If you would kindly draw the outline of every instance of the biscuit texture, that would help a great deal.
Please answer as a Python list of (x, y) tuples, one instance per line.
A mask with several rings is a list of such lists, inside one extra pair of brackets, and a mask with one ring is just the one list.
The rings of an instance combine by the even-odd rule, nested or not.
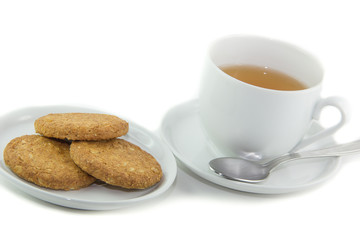
[(57, 114), (49, 114), (35, 120), (34, 126), (36, 132), (44, 136), (58, 139), (77, 140), (106, 140), (122, 136), (127, 134), (129, 128), (128, 123), (124, 120), (115, 116), (106, 114), (86, 113), (59, 113)]
[(77, 141), (72, 142), (70, 149), (70, 154), (75, 163), (83, 170), (96, 178), (101, 180), (109, 184), (129, 189), (144, 189), (152, 186), (161, 180), (162, 174), (161, 166), (152, 155), (143, 150), (139, 147), (123, 139), (111, 139), (113, 140), (95, 142)]
[(82, 188), (88, 186), (93, 183), (96, 179), (81, 170), (73, 161), (70, 156), (70, 145), (67, 143), (44, 137), (37, 135), (26, 135), (10, 140), (4, 151), (4, 160), (6, 165), (18, 176), (28, 181), (47, 188), (59, 190), (73, 190)]

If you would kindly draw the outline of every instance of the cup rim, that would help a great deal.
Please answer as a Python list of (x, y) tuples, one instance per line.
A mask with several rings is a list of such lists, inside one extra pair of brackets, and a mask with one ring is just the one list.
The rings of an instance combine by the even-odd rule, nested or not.
[[(323, 65), (319, 59), (313, 54), (311, 52), (304, 48), (283, 40), (275, 38), (258, 35), (236, 34), (230, 34), (232, 35), (227, 35), (219, 38), (213, 41), (208, 48), (207, 56), (212, 65), (217, 69), (215, 70), (226, 76), (226, 79), (228, 79), (235, 82), (235, 81), (239, 84), (247, 86), (247, 87), (262, 90), (266, 92), (288, 94), (297, 94), (309, 92), (317, 90), (319, 88), (321, 88), (324, 76), (324, 69)], [(299, 90), (282, 90), (272, 89), (256, 86), (237, 79), (223, 72), (220, 68), (214, 61), (212, 57), (211, 52), (215, 45), (222, 41), (226, 39), (230, 39), (231, 38), (251, 38), (261, 40), (272, 41), (286, 46), (294, 49), (312, 58), (320, 68), (322, 73), (322, 77), (317, 83), (312, 86)]]

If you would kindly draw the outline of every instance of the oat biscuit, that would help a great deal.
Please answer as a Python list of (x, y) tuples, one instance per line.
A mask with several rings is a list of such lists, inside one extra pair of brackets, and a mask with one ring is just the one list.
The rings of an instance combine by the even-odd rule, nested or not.
[(37, 119), (34, 124), (36, 132), (48, 137), (71, 140), (104, 140), (119, 137), (128, 133), (128, 123), (124, 120), (112, 115), (91, 113), (59, 113), (57, 114), (49, 114)]
[(95, 142), (77, 141), (72, 142), (70, 149), (70, 154), (75, 163), (83, 170), (96, 178), (101, 180), (111, 185), (119, 186), (124, 188), (133, 189), (145, 189), (159, 182), (162, 176), (162, 172), (161, 167), (154, 157), (139, 147), (123, 139), (111, 139), (113, 140)]
[(37, 135), (25, 135), (11, 140), (7, 145), (4, 151), (4, 160), (7, 166), (18, 176), (28, 181), (47, 188), (59, 190), (73, 190), (82, 188), (87, 186), (94, 182), (96, 179), (81, 170), (73, 161), (70, 157), (70, 145), (67, 143)]

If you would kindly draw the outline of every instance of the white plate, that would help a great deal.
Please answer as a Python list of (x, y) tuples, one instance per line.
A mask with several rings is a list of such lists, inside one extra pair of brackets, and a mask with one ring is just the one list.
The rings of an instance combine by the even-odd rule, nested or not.
[[(255, 193), (272, 194), (277, 194), (298, 191), (318, 184), (326, 180), (335, 173), (338, 168), (340, 161), (338, 157), (321, 158), (308, 160), (294, 161), (284, 165), (273, 171), (270, 177), (265, 181), (261, 183), (246, 183), (230, 180), (219, 176), (209, 169), (208, 162), (213, 159), (220, 156), (216, 154), (214, 149), (211, 149), (210, 145), (202, 130), (198, 112), (198, 101), (194, 100), (175, 107), (168, 112), (162, 122), (161, 131), (162, 136), (178, 159), (188, 168), (201, 177), (219, 185), (236, 190)], [(307, 149), (323, 147), (331, 145), (336, 143), (330, 137), (311, 146)], [(318, 124), (314, 124), (310, 130), (311, 134), (320, 130), (321, 128)]]
[(102, 184), (95, 184), (83, 189), (71, 191), (52, 190), (40, 187), (36, 185), (23, 180), (16, 176), (5, 164), (3, 160), (3, 151), (6, 145), (11, 139), (27, 134), (35, 134), (34, 121), (39, 117), (51, 113), (76, 112), (96, 112), (101, 113), (101, 111), (88, 108), (68, 106), (45, 106), (39, 107), (27, 108), (12, 112), (0, 117), (0, 149), (1, 153), (0, 170), (0, 174), (7, 180), (23, 191), (35, 197), (54, 204), (72, 208), (91, 210), (106, 210), (119, 208), (144, 201), (158, 196), (163, 193), (171, 186), (175, 179), (177, 171), (176, 161), (173, 155), (167, 146), (157, 136), (125, 118), (121, 117), (129, 122), (129, 133), (123, 138), (139, 146), (150, 153), (157, 159), (161, 166), (163, 171), (163, 178), (157, 185), (145, 190), (127, 190)]

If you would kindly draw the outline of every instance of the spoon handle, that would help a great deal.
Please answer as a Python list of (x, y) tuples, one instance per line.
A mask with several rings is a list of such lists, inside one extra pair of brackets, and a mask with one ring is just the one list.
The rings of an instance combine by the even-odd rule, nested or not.
[(306, 157), (320, 157), (339, 156), (343, 156), (355, 153), (360, 152), (360, 139), (355, 141), (343, 144), (336, 145), (331, 147), (320, 149), (309, 151), (302, 152), (298, 152), (301, 158)]
[(348, 142), (350, 143), (341, 144), (326, 148), (300, 152), (291, 153), (277, 158), (267, 163), (266, 165), (270, 170), (278, 165), (288, 161), (303, 158), (311, 158), (322, 157), (343, 156), (353, 154), (359, 152), (360, 152), (360, 140), (356, 140), (358, 141)]

